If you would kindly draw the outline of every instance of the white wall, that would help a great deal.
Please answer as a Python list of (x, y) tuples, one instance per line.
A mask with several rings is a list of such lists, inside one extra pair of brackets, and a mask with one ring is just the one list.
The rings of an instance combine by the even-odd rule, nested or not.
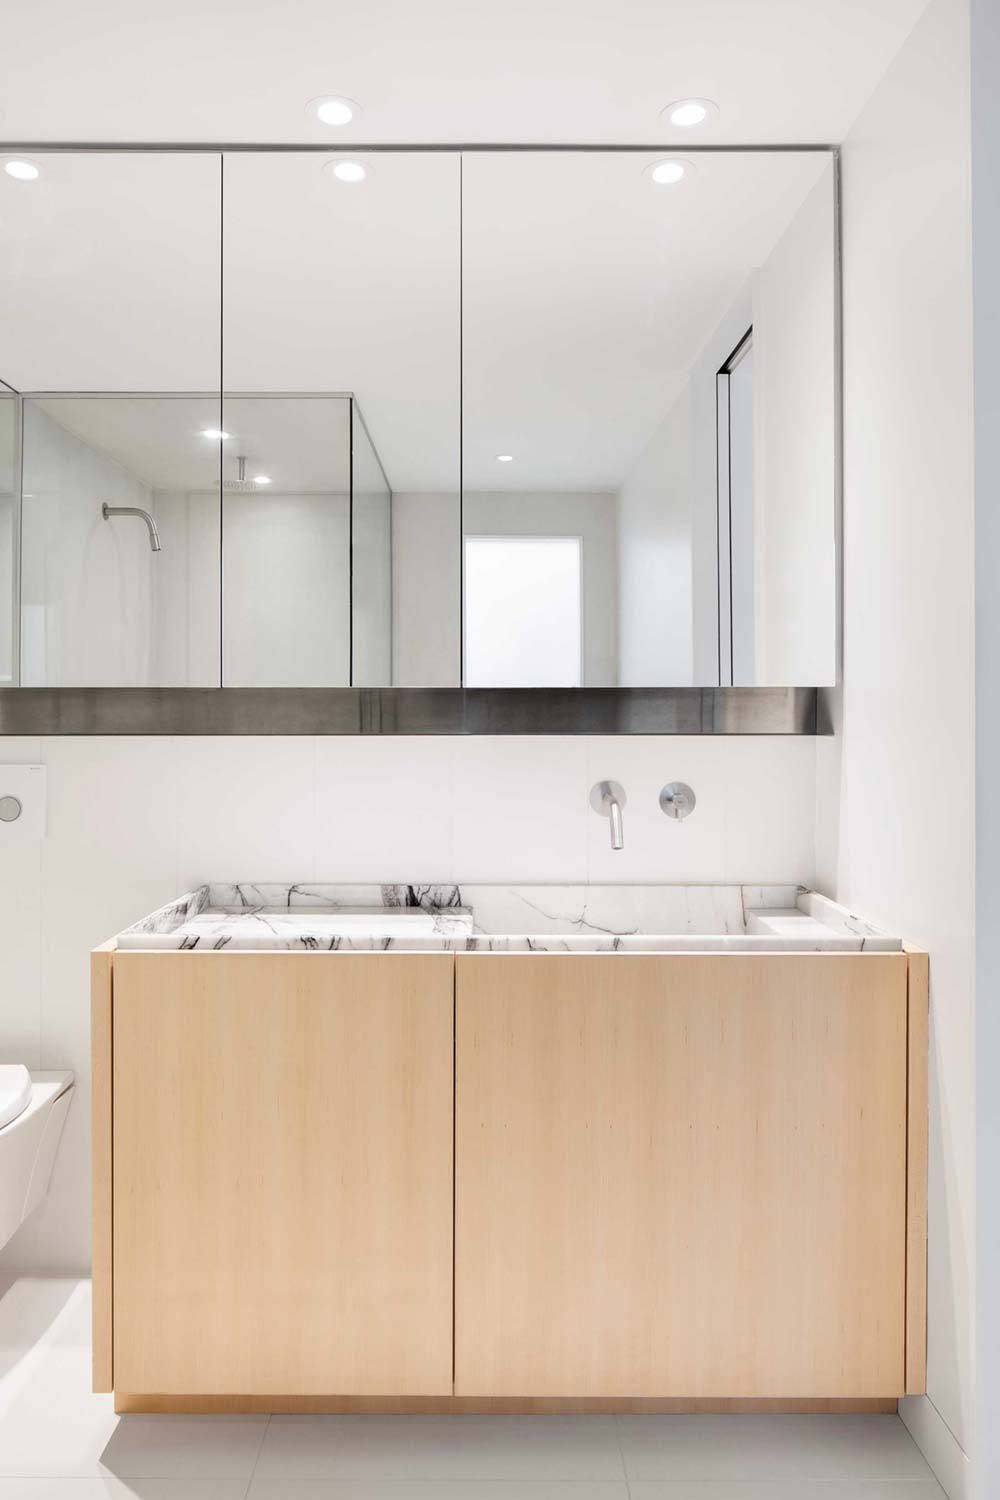
[(152, 508), (163, 547), (152, 563), (153, 663), (150, 682), (158, 686), (218, 687), (220, 667), (220, 509), (218, 495), (207, 491), (177, 492), (154, 491)]
[(755, 549), (756, 682), (765, 685), (825, 685), (837, 682), (835, 462), (835, 243), (833, 166), (831, 162), (757, 275), (754, 297), (755, 465)]
[[(755, 663), (753, 672), (735, 680), (770, 685), (834, 684), (837, 674), (835, 471), (834, 168), (830, 162), (758, 272), (751, 277), (706, 339), (680, 395), (619, 491), (619, 553), (622, 571), (619, 606), (622, 684), (634, 685), (718, 683), (717, 372), (752, 325), (754, 332), (754, 509), (751, 557), (733, 557), (734, 575), (744, 568), (753, 574), (754, 619), (747, 628)], [(681, 616), (691, 616), (685, 634)]]
[(86, 445), (32, 402), (24, 403), (24, 443), (21, 601), (22, 605), (22, 682), (24, 686), (139, 685), (149, 683), (152, 645), (151, 570), (154, 562), (145, 525), (137, 518), (102, 519), (101, 503), (151, 509), (150, 489), (106, 455)]
[(690, 685), (693, 679), (691, 471), (690, 390), (688, 386), (655, 432), (617, 495), (617, 541), (619, 565), (618, 606), (619, 686)]
[(963, 1482), (972, 1431), (971, 1283), (974, 1188), (973, 1073), (973, 483), (968, 0), (933, 0), (850, 134), (843, 153), (844, 355), (844, 682), (837, 740), (819, 743), (818, 870), (826, 892), (929, 949), (932, 992), (928, 1399), (904, 1402), (905, 1415), (956, 1494)]
[(333, 687), (350, 685), (350, 497), (346, 494), (273, 494), (269, 492), (224, 495), (223, 592), (224, 685), (228, 687)]
[[(41, 844), (17, 848), (5, 843), (0, 824), (0, 1057), (77, 1071), (80, 1086), (67, 1124), (49, 1201), (0, 1256), (2, 1271), (79, 1271), (89, 1264), (89, 1033), (88, 954), (91, 947), (176, 894), (209, 878), (368, 881), (812, 881), (815, 742), (808, 738), (191, 738), (0, 739), (0, 761), (43, 762), (48, 766), (48, 832)], [(607, 822), (591, 812), (587, 795), (594, 780), (618, 778), (628, 791), (623, 852), (610, 851)], [(661, 786), (672, 778), (690, 782), (699, 798), (695, 815), (681, 824), (663, 816), (656, 801)]]
[(353, 616), (353, 683), (357, 686), (387, 686), (392, 684), (392, 502), (387, 490), (379, 491), (373, 488), (358, 488), (356, 468), (353, 498), (349, 574), (345, 581), (351, 592)]
[(464, 497), (464, 523), (466, 535), (577, 535), (582, 538), (583, 662), (583, 687), (605, 687), (617, 684), (618, 577), (617, 560), (616, 495), (604, 492), (580, 493), (548, 491), (486, 492), (467, 492)]
[(1000, 12), (994, 0), (972, 0), (971, 11), (976, 513), (976, 802), (977, 848), (976, 890), (977, 994), (976, 1027), (976, 1241), (979, 1272), (976, 1279), (976, 1427), (975, 1460), (982, 1499), (1000, 1492), (1000, 1277), (997, 1273), (1000, 1224), (1000, 1007), (1000, 795), (997, 767), (1000, 741), (1000, 673), (996, 649), (1000, 636), (1000, 422), (1000, 379), (997, 356), (1000, 341), (1000, 135)]
[(455, 687), (461, 684), (461, 510), (458, 495), (450, 493), (394, 492), (392, 502), (392, 585), (393, 685), (399, 687)]
[(13, 673), (12, 638), (13, 600), (11, 594), (12, 569), (14, 470), (15, 449), (14, 434), (15, 404), (13, 396), (4, 396), (0, 390), (0, 684), (11, 681)]

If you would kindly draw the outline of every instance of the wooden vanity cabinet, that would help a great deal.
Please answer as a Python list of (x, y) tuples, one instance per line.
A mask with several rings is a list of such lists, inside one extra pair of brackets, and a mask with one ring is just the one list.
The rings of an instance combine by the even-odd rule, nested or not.
[(118, 952), (113, 955), (113, 1381), (117, 1391), (241, 1395), (282, 1392), (423, 1395), (452, 1391), (453, 960), (449, 954), (175, 953)]
[(722, 1409), (735, 1402), (878, 1405), (925, 1387), (927, 959), (925, 954), (457, 954), (115, 951), (111, 945), (93, 954), (94, 1388), (115, 1390), (118, 1410), (484, 1410), (643, 1401)]
[(907, 1219), (907, 955), (483, 955), (457, 957), (455, 1394), (473, 1396), (764, 1398), (886, 1397), (904, 1392)]

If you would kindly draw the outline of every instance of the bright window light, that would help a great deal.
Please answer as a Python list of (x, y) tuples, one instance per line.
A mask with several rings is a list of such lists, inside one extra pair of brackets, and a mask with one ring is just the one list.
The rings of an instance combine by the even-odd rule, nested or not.
[(579, 687), (581, 683), (582, 621), (582, 541), (578, 536), (467, 536), (465, 540), (465, 683), (474, 687)]

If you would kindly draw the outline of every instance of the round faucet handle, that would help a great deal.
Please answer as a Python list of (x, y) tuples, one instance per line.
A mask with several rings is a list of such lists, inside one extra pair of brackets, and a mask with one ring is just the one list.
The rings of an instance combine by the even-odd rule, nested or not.
[(659, 796), (659, 804), (662, 811), (671, 818), (681, 820), (689, 816), (696, 806), (696, 796), (691, 787), (684, 783), (675, 781), (663, 786)]

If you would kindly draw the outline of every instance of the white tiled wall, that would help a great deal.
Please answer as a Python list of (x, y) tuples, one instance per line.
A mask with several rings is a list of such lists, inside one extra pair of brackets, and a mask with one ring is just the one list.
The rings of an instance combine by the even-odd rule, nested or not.
[[(807, 738), (232, 738), (0, 738), (0, 762), (44, 762), (48, 768), (48, 832), (40, 845), (5, 849), (0, 824), (0, 1058), (75, 1070), (80, 1086), (69, 1118), (49, 1200), (0, 1257), (4, 1270), (85, 1270), (89, 1259), (88, 953), (91, 947), (181, 891), (207, 879), (553, 881), (812, 882), (814, 871), (815, 742)], [(589, 810), (588, 788), (601, 778), (616, 778), (626, 787), (625, 850), (611, 853), (607, 823)], [(660, 786), (672, 779), (688, 780), (699, 798), (696, 813), (682, 825), (662, 816), (657, 802)]]

